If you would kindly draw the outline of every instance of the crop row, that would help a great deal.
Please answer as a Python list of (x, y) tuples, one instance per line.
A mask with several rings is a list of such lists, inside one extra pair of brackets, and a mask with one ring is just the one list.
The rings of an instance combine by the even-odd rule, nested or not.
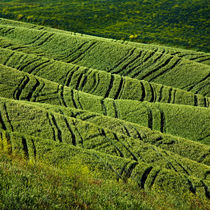
[(142, 125), (151, 129), (186, 138), (208, 144), (209, 136), (209, 112), (208, 108), (171, 104), (142, 102), (129, 100), (115, 100), (92, 95), (78, 91), (38, 77), (3, 66), (1, 66), (0, 77), (1, 75), (1, 91), (0, 96), (8, 98), (36, 101), (37, 102), (45, 103), (70, 107), (91, 111), (106, 115), (112, 117), (117, 118)]
[(113, 132), (120, 133), (128, 137), (131, 137), (137, 139), (146, 143), (149, 143), (166, 150), (170, 151), (179, 155), (198, 162), (203, 164), (210, 165), (210, 148), (206, 145), (201, 144), (196, 142), (162, 133), (139, 125), (115, 118), (110, 117), (99, 114), (95, 112), (91, 112), (84, 110), (77, 109), (69, 107), (68, 108), (60, 106), (45, 104), (43, 103), (38, 105), (51, 112), (62, 114), (62, 115), (82, 120), (91, 123), (100, 127), (106, 128), (113, 131)]
[(114, 74), (112, 74), (102, 71), (87, 68), (72, 64), (68, 64), (60, 61), (50, 60), (46, 58), (14, 51), (6, 49), (0, 48), (0, 63), (17, 69), (58, 83), (72, 88), (78, 90), (95, 95), (117, 99), (129, 99), (141, 101), (168, 103), (183, 104), (199, 106), (209, 106), (207, 98), (201, 95), (194, 94), (183, 90), (145, 81), (143, 79), (142, 81)]
[[(199, 52), (191, 50), (187, 50), (179, 48), (169, 47), (159, 45), (138, 43), (134, 42), (110, 39), (100, 37), (99, 40), (101, 40), (113, 42), (118, 42), (118, 43), (137, 48), (146, 50), (157, 51), (161, 53), (164, 53), (174, 55), (178, 57), (186, 59), (191, 60), (209, 65), (210, 65), (210, 55), (209, 53)], [(42, 30), (43, 31), (56, 32), (78, 36), (84, 36), (90, 39), (95, 39), (98, 37), (94, 37), (89, 35), (85, 35), (77, 33), (64, 31), (52, 28), (41, 26), (28, 23), (0, 18), (0, 23), (4, 25), (12, 26), (17, 27), (24, 27), (30, 29)]]
[(56, 32), (50, 32), (33, 29), (29, 29), (22, 27), (13, 27), (1, 25), (0, 30), (0, 35), (9, 39), (14, 39), (26, 47), (31, 47), (43, 53), (47, 57), (62, 61), (109, 72), (123, 76), (127, 76), (141, 80), (158, 83), (179, 88), (196, 93), (208, 96), (209, 84), (209, 77), (210, 71), (208, 65), (201, 64), (175, 56), (169, 54), (161, 53), (156, 50), (144, 50), (126, 45), (121, 44), (117, 42), (113, 42), (97, 39), (90, 39), (86, 37)]
[(62, 168), (68, 166), (71, 160), (75, 160), (78, 156), (83, 160), (85, 164), (90, 165), (93, 169), (95, 168), (100, 169), (104, 177), (113, 178), (114, 175), (118, 180), (121, 179), (126, 182), (129, 178), (137, 182), (139, 187), (147, 191), (161, 192), (166, 194), (170, 194), (180, 196), (187, 193), (192, 193), (205, 198), (209, 198), (210, 196), (208, 187), (209, 181), (205, 180), (201, 180), (197, 178), (185, 175), (179, 174), (175, 172), (139, 161), (132, 161), (128, 159), (120, 157), (111, 156), (107, 154), (98, 152), (91, 150), (82, 149), (65, 144), (60, 144), (49, 140), (21, 134), (16, 132), (7, 132), (0, 130), (0, 144), (2, 148), (8, 151), (8, 148), (13, 148), (9, 151), (19, 155), (21, 154), (30, 159), (35, 159), (37, 158), (46, 160), (50, 163)]
[(37, 106), (32, 103), (30, 104), (23, 102), (1, 98), (0, 105), (1, 112), (0, 119), (2, 129), (15, 132), (23, 133), (45, 139), (51, 139), (58, 142), (70, 144), (74, 146), (81, 147), (87, 149), (91, 149), (108, 154), (130, 159), (137, 161), (141, 161), (154, 165), (159, 165), (164, 168), (170, 169), (178, 173), (194, 176), (204, 180), (209, 179), (209, 166), (198, 163), (182, 157), (176, 154), (143, 142), (138, 140), (121, 134), (102, 127), (97, 126), (91, 123), (56, 113), (47, 111), (44, 109)]

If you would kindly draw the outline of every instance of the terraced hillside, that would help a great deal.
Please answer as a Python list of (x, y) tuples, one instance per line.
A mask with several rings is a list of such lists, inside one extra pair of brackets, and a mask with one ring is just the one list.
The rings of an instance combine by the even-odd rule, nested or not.
[(77, 155), (84, 157), (84, 162), (101, 171), (106, 178), (113, 177), (120, 179), (126, 182), (131, 179), (147, 192), (151, 192), (180, 197), (195, 195), (208, 201), (210, 197), (210, 114), (209, 110), (210, 102), (210, 69), (209, 65), (210, 55), (206, 53), (169, 48), (163, 46), (147, 45), (101, 38), (58, 30), (4, 19), (0, 19), (0, 148), (11, 154), (18, 154), (30, 160), (43, 159), (61, 168), (68, 165), (69, 161)]

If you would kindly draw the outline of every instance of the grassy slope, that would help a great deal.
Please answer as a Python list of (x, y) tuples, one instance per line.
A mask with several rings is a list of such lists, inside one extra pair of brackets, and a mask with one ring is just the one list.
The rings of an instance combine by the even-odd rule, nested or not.
[(151, 0), (150, 1), (144, 0), (128, 0), (124, 1), (116, 0), (108, 1), (88, 0), (83, 2), (76, 0), (71, 1), (71, 2), (63, 0), (51, 1), (46, 0), (44, 1), (13, 0), (11, 1), (1, 1), (0, 8), (2, 8), (0, 15), (3, 17), (38, 23), (41, 25), (47, 25), (56, 28), (83, 33), (128, 40), (130, 35), (133, 35), (134, 40), (141, 42), (149, 43), (154, 42), (182, 46), (186, 48), (196, 48), (200, 50), (209, 51), (208, 40), (207, 35), (209, 31), (208, 20), (209, 9), (207, 0), (188, 0), (182, 1), (178, 0), (168, 1), (163, 0), (159, 1)]
[[(61, 178), (65, 180), (65, 172), (78, 155), (82, 158), (82, 162), (93, 171), (97, 169), (103, 176), (99, 180), (116, 179), (131, 182), (145, 192), (150, 193), (162, 201), (169, 199), (168, 207), (174, 207), (183, 208), (184, 199), (189, 200), (188, 207), (196, 200), (195, 208), (205, 208), (209, 200), (209, 167), (210, 163), (209, 130), (210, 119), (209, 104), (209, 66), (201, 62), (200, 56), (208, 58), (209, 54), (193, 52), (193, 56), (188, 56), (187, 51), (169, 48), (163, 48), (150, 45), (146, 46), (128, 42), (123, 42), (62, 31), (4, 19), (0, 19), (0, 131), (1, 149), (13, 155), (17, 154), (33, 162), (45, 161), (53, 167), (57, 167), (64, 171)], [(139, 195), (140, 201), (134, 200), (133, 204), (127, 202), (137, 188), (132, 188), (131, 192), (120, 204), (110, 203), (109, 197), (103, 207), (121, 205), (128, 208), (133, 205), (142, 206), (142, 194)], [(94, 205), (98, 208), (102, 203), (96, 204), (90, 194), (86, 193), (86, 185), (89, 181), (85, 180), (84, 194), (76, 191), (77, 196), (90, 196), (90, 203), (75, 199), (83, 205)], [(148, 202), (146, 206), (161, 208), (147, 196)], [(117, 190), (124, 186), (115, 183)], [(53, 190), (51, 196), (59, 196), (60, 191), (55, 195)], [(90, 186), (90, 190), (98, 190), (94, 187)], [(74, 199), (68, 201), (76, 205)], [(27, 202), (23, 195), (23, 204)], [(108, 186), (105, 181), (104, 189)], [(110, 197), (105, 192), (104, 196)], [(176, 196), (180, 198), (178, 203)], [(98, 195), (101, 199), (102, 193)]]

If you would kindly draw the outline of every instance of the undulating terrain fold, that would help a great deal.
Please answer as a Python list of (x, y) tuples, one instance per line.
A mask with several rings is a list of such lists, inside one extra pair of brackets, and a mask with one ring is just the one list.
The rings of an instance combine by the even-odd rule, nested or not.
[(20, 155), (29, 160), (35, 161), (41, 159), (57, 167), (68, 167), (69, 161), (79, 156), (93, 169), (98, 168), (104, 176), (117, 179), (122, 179), (125, 183), (130, 179), (137, 183), (140, 189), (176, 196), (182, 196), (194, 194), (205, 199), (210, 198), (210, 104), (210, 54), (206, 53), (169, 47), (102, 38), (59, 30), (41, 26), (0, 18), (0, 149), (14, 155)]

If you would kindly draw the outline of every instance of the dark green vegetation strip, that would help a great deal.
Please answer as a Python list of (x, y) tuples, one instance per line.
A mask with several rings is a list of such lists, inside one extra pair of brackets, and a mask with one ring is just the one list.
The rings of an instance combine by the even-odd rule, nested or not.
[(92, 169), (99, 168), (102, 174), (108, 178), (113, 178), (127, 182), (132, 179), (141, 189), (150, 192), (175, 195), (184, 198), (184, 191), (188, 197), (192, 194), (209, 200), (210, 160), (210, 135), (209, 131), (210, 119), (209, 79), (210, 69), (208, 65), (199, 61), (199, 56), (210, 56), (206, 53), (191, 52), (196, 58), (188, 56), (189, 51), (170, 48), (158, 47), (154, 45), (145, 45), (138, 43), (125, 42), (62, 31), (8, 20), (0, 18), (0, 137), (1, 141), (0, 148), (13, 155), (20, 154), (29, 161), (46, 160), (58, 167), (68, 167), (69, 160), (78, 155), (84, 157), (85, 163), (90, 165)]
[[(88, 0), (82, 2), (78, 0), (66, 1), (62, 1), (58, 0), (54, 1), (45, 0), (40, 1), (16, 0), (6, 0), (0, 2), (0, 16), (2, 17), (37, 23), (41, 25), (47, 25), (56, 28), (77, 32), (113, 38), (125, 40), (134, 40), (140, 42), (149, 43), (153, 42), (181, 46), (187, 48), (196, 48), (203, 51), (209, 51), (208, 40), (209, 27), (208, 23), (209, 15), (208, 1), (204, 0), (183, 0), (185, 1), (177, 0), (161, 1), (149, 0), (127, 0), (123, 1), (117, 0), (108, 1)], [(200, 57), (201, 61), (206, 59), (206, 57)], [(40, 26), (36, 28), (42, 29), (44, 27)]]

